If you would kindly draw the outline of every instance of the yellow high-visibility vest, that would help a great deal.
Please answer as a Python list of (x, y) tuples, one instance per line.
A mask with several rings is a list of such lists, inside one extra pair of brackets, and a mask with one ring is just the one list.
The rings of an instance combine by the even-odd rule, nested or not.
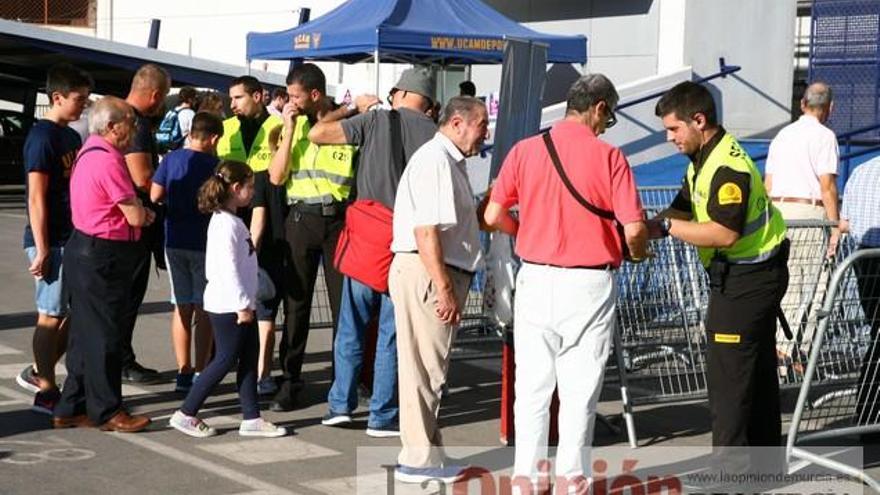
[[(699, 257), (704, 266), (708, 266), (716, 254), (723, 255), (731, 263), (737, 264), (754, 263), (766, 260), (775, 255), (786, 236), (786, 227), (782, 216), (769, 199), (760, 174), (749, 156), (732, 135), (728, 133), (719, 140), (697, 175), (693, 162), (689, 164), (686, 176), (691, 193), (692, 208), (695, 222), (711, 221), (708, 211), (709, 196), (713, 177), (721, 167), (729, 167), (735, 171), (750, 174), (750, 187), (745, 224), (738, 241), (729, 248), (698, 248)], [(738, 186), (732, 183), (722, 185), (718, 193), (720, 203), (742, 201), (742, 192)]]

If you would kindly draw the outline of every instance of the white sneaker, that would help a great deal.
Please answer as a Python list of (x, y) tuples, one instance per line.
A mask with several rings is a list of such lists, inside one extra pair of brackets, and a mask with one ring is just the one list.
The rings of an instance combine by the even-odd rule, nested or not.
[(241, 422), (239, 430), (240, 436), (269, 437), (278, 437), (285, 436), (287, 432), (286, 428), (277, 426), (270, 422), (266, 421), (261, 418), (257, 418), (252, 420), (245, 420)]
[(216, 435), (217, 431), (213, 428), (209, 426), (197, 417), (187, 415), (178, 410), (173, 414), (169, 420), (169, 425), (175, 429), (187, 435), (199, 438), (204, 438)]

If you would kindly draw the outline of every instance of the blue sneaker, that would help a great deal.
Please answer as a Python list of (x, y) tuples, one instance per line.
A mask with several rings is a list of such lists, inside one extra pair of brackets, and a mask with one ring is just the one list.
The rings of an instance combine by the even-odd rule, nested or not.
[(438, 480), (444, 483), (452, 483), (463, 477), (466, 466), (453, 465), (438, 467), (423, 467), (421, 468), (402, 465), (398, 465), (395, 470), (394, 476), (397, 481), (404, 483), (422, 483), (433, 480)]
[(326, 426), (338, 426), (348, 424), (352, 422), (351, 414), (343, 413), (335, 413), (331, 411), (326, 414), (322, 419), (321, 423)]
[(194, 382), (195, 373), (180, 373), (178, 372), (176, 376), (175, 385), (175, 391), (185, 393), (189, 392)]
[(382, 426), (368, 426), (366, 430), (366, 434), (371, 437), (378, 438), (399, 437), (400, 435), (399, 426), (395, 423)]

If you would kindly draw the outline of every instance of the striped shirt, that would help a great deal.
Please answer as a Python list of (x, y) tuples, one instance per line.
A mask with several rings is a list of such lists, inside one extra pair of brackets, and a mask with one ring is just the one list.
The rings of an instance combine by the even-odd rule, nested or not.
[(863, 164), (856, 169), (847, 182), (845, 188), (841, 217), (849, 222), (849, 231), (857, 245), (868, 247), (880, 247), (880, 185), (880, 156)]

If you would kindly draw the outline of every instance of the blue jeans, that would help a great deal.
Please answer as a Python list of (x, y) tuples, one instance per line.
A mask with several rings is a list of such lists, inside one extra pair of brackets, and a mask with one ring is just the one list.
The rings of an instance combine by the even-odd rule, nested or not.
[(349, 277), (344, 277), (334, 353), (335, 372), (334, 380), (327, 399), (331, 413), (348, 414), (356, 409), (358, 381), (363, 361), (365, 331), (377, 306), (379, 313), (373, 384), (368, 427), (383, 427), (397, 423), (398, 410), (397, 395), (397, 370), (396, 331), (393, 306), (390, 297), (386, 294), (378, 293), (369, 287)]

